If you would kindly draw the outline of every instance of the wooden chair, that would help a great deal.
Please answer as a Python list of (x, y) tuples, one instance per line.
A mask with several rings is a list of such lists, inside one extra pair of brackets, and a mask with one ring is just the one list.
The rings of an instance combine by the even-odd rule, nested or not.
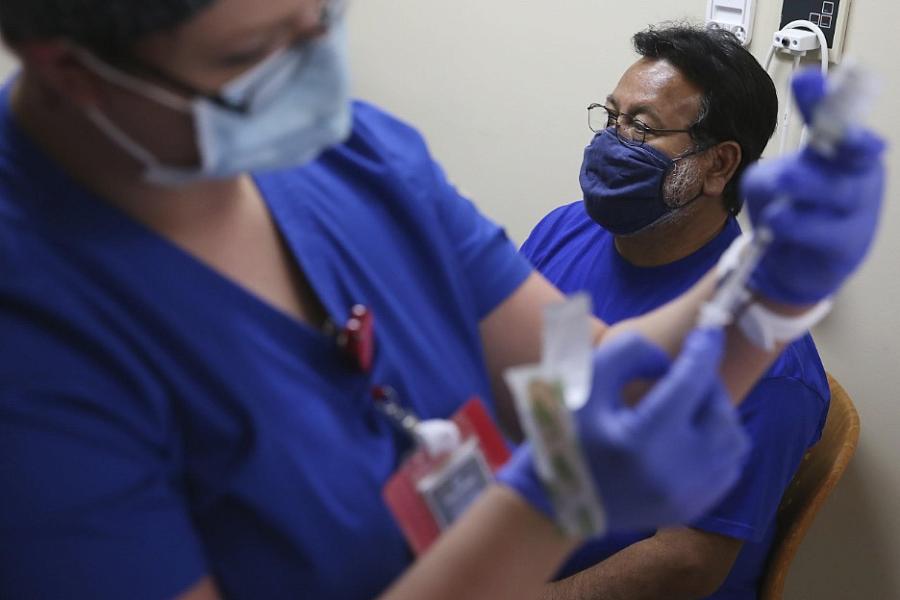
[(802, 541), (822, 506), (845, 471), (856, 449), (859, 436), (859, 415), (844, 388), (828, 373), (828, 381), (831, 392), (831, 402), (822, 436), (819, 442), (806, 453), (797, 472), (786, 490), (778, 509), (776, 534), (760, 589), (760, 600), (782, 600), (785, 581), (791, 564)]

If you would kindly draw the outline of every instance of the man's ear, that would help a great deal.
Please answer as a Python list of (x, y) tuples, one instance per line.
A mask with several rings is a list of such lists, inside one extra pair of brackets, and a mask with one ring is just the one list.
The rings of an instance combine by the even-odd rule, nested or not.
[(69, 42), (61, 40), (41, 40), (20, 43), (15, 46), (14, 50), (26, 71), (49, 97), (66, 98), (70, 102), (80, 107), (97, 105), (100, 97), (100, 83), (97, 76), (86, 68), (78, 55), (78, 50)]
[(734, 141), (727, 141), (715, 145), (709, 149), (712, 164), (705, 174), (703, 193), (708, 196), (721, 196), (742, 161), (742, 151), (740, 145)]

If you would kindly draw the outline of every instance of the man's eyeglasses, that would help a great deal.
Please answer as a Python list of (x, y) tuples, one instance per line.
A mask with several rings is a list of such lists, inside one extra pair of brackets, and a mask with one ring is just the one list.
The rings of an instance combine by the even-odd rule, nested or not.
[(604, 105), (597, 103), (593, 103), (588, 106), (589, 127), (593, 132), (598, 133), (610, 128), (614, 128), (617, 138), (622, 142), (630, 145), (643, 146), (648, 136), (657, 136), (676, 133), (691, 133), (691, 129), (667, 129), (653, 128), (625, 113), (621, 113)]

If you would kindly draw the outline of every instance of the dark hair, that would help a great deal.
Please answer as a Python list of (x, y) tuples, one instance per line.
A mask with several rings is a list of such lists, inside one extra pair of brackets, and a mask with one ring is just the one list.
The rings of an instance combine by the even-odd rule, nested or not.
[(115, 54), (129, 50), (136, 38), (146, 34), (167, 29), (181, 23), (215, 0), (0, 0), (0, 30), (6, 42), (14, 46), (30, 40), (61, 38), (68, 39), (101, 55)]
[(738, 185), (741, 175), (748, 165), (758, 160), (776, 127), (778, 107), (777, 93), (773, 81), (751, 53), (744, 48), (733, 34), (721, 29), (707, 29), (687, 24), (675, 23), (650, 28), (634, 35), (633, 44), (636, 51), (643, 57), (666, 60), (674, 66), (691, 82), (699, 87), (703, 93), (699, 118), (691, 130), (691, 135), (700, 146), (726, 141), (736, 141), (742, 149), (742, 162), (724, 190), (724, 203), (730, 213), (735, 215), (741, 210), (742, 200), (738, 194)]

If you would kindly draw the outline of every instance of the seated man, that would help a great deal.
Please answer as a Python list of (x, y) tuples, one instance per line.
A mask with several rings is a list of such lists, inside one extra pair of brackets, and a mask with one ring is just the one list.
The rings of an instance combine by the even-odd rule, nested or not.
[[(591, 127), (597, 134), (586, 150), (581, 175), (584, 201), (557, 208), (538, 224), (521, 250), (549, 280), (567, 294), (584, 290), (592, 294), (596, 315), (609, 324), (649, 311), (681, 294), (711, 268), (740, 231), (735, 218), (741, 207), (737, 183), (744, 169), (760, 156), (776, 125), (777, 101), (774, 84), (757, 62), (730, 34), (683, 26), (671, 26), (637, 33), (633, 44), (642, 58), (625, 72), (614, 91), (602, 103), (589, 108)], [(741, 598), (755, 598), (774, 532), (776, 510), (784, 490), (808, 448), (819, 439), (830, 399), (825, 374), (811, 337), (807, 335), (789, 346), (740, 407), (740, 415), (755, 444), (739, 483), (719, 506), (696, 523), (623, 536), (611, 536), (581, 549), (546, 591), (546, 598)]]

